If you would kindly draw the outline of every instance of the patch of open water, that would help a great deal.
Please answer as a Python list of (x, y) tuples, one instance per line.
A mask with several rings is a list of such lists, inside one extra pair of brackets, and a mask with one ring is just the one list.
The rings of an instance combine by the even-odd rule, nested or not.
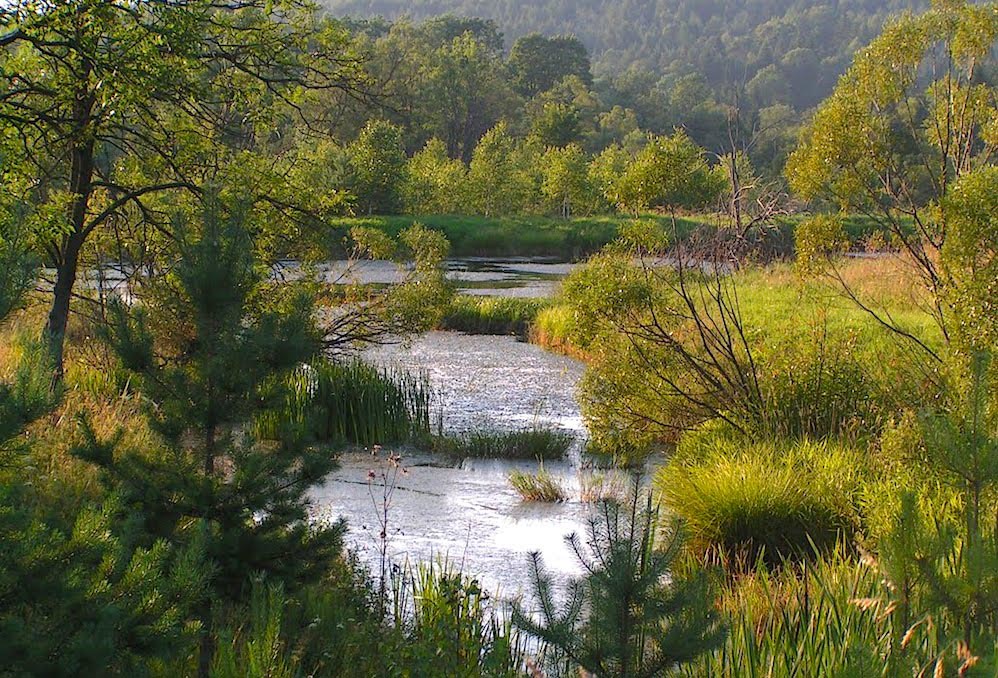
[[(545, 469), (558, 478), (569, 492), (570, 500), (559, 504), (523, 503), (506, 479), (512, 469), (537, 470), (538, 463), (467, 459), (460, 467), (447, 467), (442, 460), (426, 456), (403, 459), (407, 472), (400, 477), (389, 506), (389, 557), (396, 565), (442, 559), (479, 579), (489, 590), (506, 597), (529, 592), (529, 552), (540, 551), (548, 568), (559, 578), (579, 573), (578, 564), (563, 538), (571, 532), (583, 533), (590, 506), (580, 501), (577, 451), (566, 461), (545, 463)], [(575, 394), (583, 364), (508, 337), (471, 336), (454, 333), (431, 332), (405, 345), (380, 347), (367, 353), (367, 359), (425, 371), (438, 397), (444, 431), (455, 432), (485, 427), (494, 430), (513, 430), (537, 425), (559, 427), (573, 432), (581, 439), (586, 435)], [(378, 465), (369, 453), (349, 453), (341, 459), (341, 468), (311, 495), (319, 518), (346, 518), (350, 544), (374, 572), (378, 571), (380, 560), (380, 487), (368, 485), (368, 472)]]

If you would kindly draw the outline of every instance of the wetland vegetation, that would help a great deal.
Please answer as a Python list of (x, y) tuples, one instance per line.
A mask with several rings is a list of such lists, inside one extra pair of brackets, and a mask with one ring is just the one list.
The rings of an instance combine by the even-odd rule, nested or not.
[[(998, 10), (993, 4), (942, 0), (879, 25), (885, 7), (845, 22), (872, 42), (808, 47), (812, 54), (751, 55), (752, 81), (739, 84), (675, 61), (650, 78), (639, 69), (595, 75), (579, 38), (531, 35), (506, 48), (496, 23), (448, 15), (419, 22), (335, 18), (297, 0), (0, 3), (0, 676), (352, 676), (480, 678), (711, 676), (998, 676), (998, 171), (994, 63)], [(808, 96), (776, 86), (799, 78), (809, 63)], [(766, 29), (746, 31), (747, 9), (732, 25), (768, 45)]]

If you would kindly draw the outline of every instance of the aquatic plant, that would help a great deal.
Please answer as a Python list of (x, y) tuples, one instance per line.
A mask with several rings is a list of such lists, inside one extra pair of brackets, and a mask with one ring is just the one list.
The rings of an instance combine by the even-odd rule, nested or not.
[(470, 676), (509, 678), (522, 676), (522, 668), (526, 655), (526, 639), (515, 631), (507, 617), (500, 616), (491, 597), (479, 581), (445, 564), (422, 564), (413, 571), (403, 571), (396, 584), (392, 626), (403, 631), (405, 642), (399, 649), (408, 676)]
[(511, 472), (508, 477), (510, 484), (519, 494), (523, 501), (538, 502), (559, 502), (567, 500), (567, 492), (560, 482), (542, 467), (535, 473), (530, 473), (518, 470)]
[(549, 300), (543, 299), (457, 295), (452, 300), (440, 324), (440, 329), (464, 332), (470, 334), (527, 336), (530, 327), (540, 311), (549, 305)]
[(585, 503), (597, 503), (605, 501), (620, 501), (626, 496), (626, 482), (619, 472), (611, 469), (603, 470), (585, 469), (579, 472), (580, 500)]
[(529, 429), (512, 431), (491, 431), (477, 430), (451, 436), (441, 436), (434, 440), (434, 448), (456, 458), (523, 459), (550, 460), (561, 459), (565, 457), (574, 439), (570, 432), (550, 428), (537, 427)]
[(328, 443), (347, 443), (365, 446), (402, 442), (429, 437), (431, 391), (426, 375), (391, 367), (377, 367), (356, 359), (346, 362), (326, 360), (303, 366), (291, 376), (292, 393), (283, 411), (262, 422), (273, 430), (279, 427), (281, 420), (297, 423), (303, 434)]

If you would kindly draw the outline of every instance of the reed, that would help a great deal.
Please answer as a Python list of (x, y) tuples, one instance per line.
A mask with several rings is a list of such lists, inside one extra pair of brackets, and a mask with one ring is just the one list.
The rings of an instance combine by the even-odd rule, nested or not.
[(464, 332), (470, 334), (495, 335), (513, 335), (526, 338), (535, 317), (551, 303), (545, 299), (475, 296), (457, 295), (453, 299), (440, 324), (440, 329)]
[(435, 449), (455, 458), (516, 459), (556, 460), (565, 458), (574, 438), (569, 432), (553, 429), (536, 427), (530, 429), (514, 431), (472, 431), (454, 436), (438, 437), (434, 443)]
[(325, 361), (300, 367), (291, 378), (284, 408), (278, 415), (262, 422), (267, 431), (274, 434), (283, 421), (314, 440), (326, 443), (369, 445), (405, 442), (429, 437), (431, 389), (425, 374), (413, 373), (394, 367), (377, 367), (359, 360), (345, 362)]
[(579, 473), (580, 495), (580, 501), (593, 504), (605, 501), (611, 501), (619, 503), (626, 496), (627, 488), (627, 483), (623, 476), (617, 471), (612, 469), (602, 470), (584, 469)]
[(549, 473), (541, 467), (537, 473), (530, 473), (518, 470), (511, 472), (508, 477), (510, 484), (518, 493), (523, 501), (534, 502), (546, 502), (550, 503), (566, 501), (567, 493), (562, 484)]

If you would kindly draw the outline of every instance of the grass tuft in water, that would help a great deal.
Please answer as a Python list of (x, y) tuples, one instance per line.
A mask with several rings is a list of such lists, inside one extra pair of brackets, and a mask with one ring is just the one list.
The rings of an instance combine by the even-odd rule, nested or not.
[(519, 431), (472, 431), (457, 435), (437, 438), (435, 442), (435, 449), (457, 458), (560, 460), (565, 457), (573, 441), (573, 436), (568, 432), (545, 428), (533, 428)]
[(580, 492), (580, 501), (594, 504), (604, 501), (620, 502), (626, 496), (627, 484), (621, 475), (613, 470), (595, 470), (587, 469), (579, 472)]
[(536, 502), (561, 502), (567, 500), (567, 492), (560, 482), (541, 467), (535, 474), (517, 470), (510, 473), (508, 478), (511, 485), (519, 494), (523, 501)]
[(526, 337), (534, 320), (540, 311), (548, 306), (550, 302), (544, 299), (496, 297), (484, 297), (457, 295), (453, 299), (440, 324), (440, 329), (485, 335), (515, 335), (521, 337)]
[(377, 367), (359, 360), (346, 362), (325, 361), (301, 367), (291, 378), (290, 391), (284, 410), (277, 415), (274, 421), (261, 421), (264, 427), (275, 429), (281, 425), (278, 421), (291, 422), (310, 438), (326, 443), (368, 445), (396, 443), (428, 438), (430, 431), (430, 409), (431, 390), (426, 376), (395, 368)]

